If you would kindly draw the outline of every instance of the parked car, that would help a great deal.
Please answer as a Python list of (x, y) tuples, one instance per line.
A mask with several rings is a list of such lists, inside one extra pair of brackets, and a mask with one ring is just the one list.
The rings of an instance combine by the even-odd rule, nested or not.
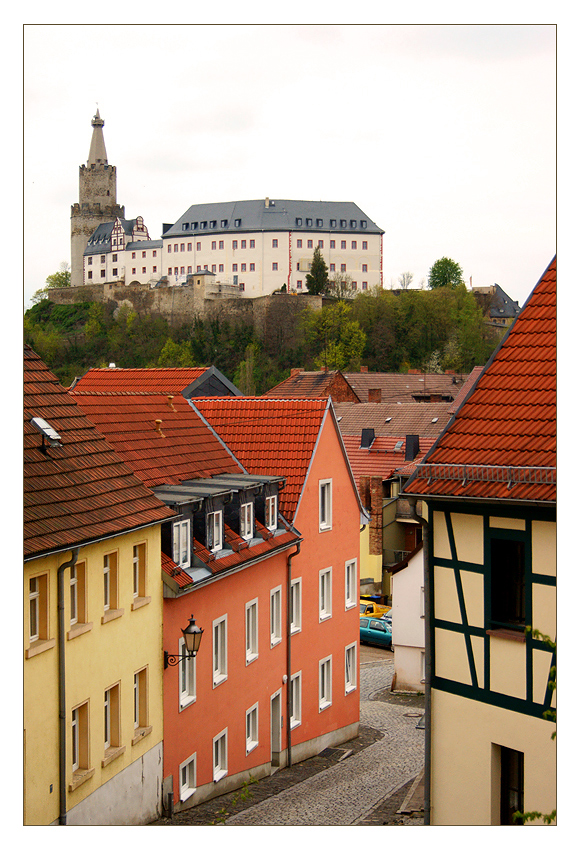
[(387, 648), (392, 648), (392, 635), (390, 627), (385, 620), (372, 618), (360, 617), (360, 644), (366, 643), (381, 646)]
[(391, 610), (390, 606), (386, 606), (375, 602), (363, 599), (360, 599), (360, 615), (361, 617), (365, 616), (380, 617), (384, 614), (390, 612)]

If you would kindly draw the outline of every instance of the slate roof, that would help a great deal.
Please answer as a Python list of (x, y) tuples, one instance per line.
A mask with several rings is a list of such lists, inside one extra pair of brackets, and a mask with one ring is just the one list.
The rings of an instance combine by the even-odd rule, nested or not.
[(376, 436), (389, 437), (402, 439), (411, 434), (435, 439), (448, 423), (451, 415), (450, 403), (367, 403), (362, 404), (343, 402), (345, 403), (334, 403), (335, 412), (343, 438), (347, 435), (360, 435), (363, 428), (373, 428)]
[[(187, 234), (201, 235), (213, 233), (234, 233), (256, 231), (281, 231), (310, 232), (314, 231), (358, 234), (363, 239), (365, 234), (378, 234), (385, 233), (353, 202), (316, 201), (271, 199), (267, 207), (264, 199), (248, 200), (193, 205), (163, 234), (163, 238), (183, 236)], [(307, 226), (307, 219), (312, 219), (312, 224)], [(331, 228), (331, 220), (337, 224)], [(317, 226), (319, 219), (323, 223)]]
[(330, 402), (325, 399), (281, 399), (246, 397), (193, 399), (191, 403), (231, 449), (247, 471), (252, 474), (284, 475), (287, 479), (285, 488), (280, 492), (280, 510), (287, 519), (292, 519), (296, 511), (314, 449)]
[[(84, 250), (84, 255), (90, 255), (102, 253), (107, 253), (111, 251), (111, 236), (116, 220), (101, 223), (97, 226), (91, 235)], [(132, 235), (134, 229), (137, 223), (137, 219), (119, 219), (123, 229), (127, 235)], [(153, 245), (151, 240), (144, 240), (144, 247), (158, 247), (162, 245), (162, 241), (154, 240), (157, 244)]]
[(556, 496), (556, 257), (531, 293), (523, 309), (481, 374), (474, 388), (405, 489), (405, 493), (442, 497), (535, 501), (555, 504)]
[(354, 403), (358, 398), (339, 370), (323, 371), (301, 371), (291, 375), (286, 379), (263, 394), (263, 397), (274, 398), (329, 398), (335, 390), (339, 394), (348, 393)]
[[(162, 521), (173, 516), (173, 512), (162, 503), (122, 461), (98, 430), (33, 350), (24, 345), (24, 555), (26, 559), (88, 543)], [(40, 417), (48, 422), (62, 438), (61, 447), (47, 448), (47, 455), (41, 451), (42, 436), (31, 423), (33, 417)]]
[(381, 477), (385, 481), (397, 472), (404, 470), (406, 474), (411, 474), (417, 464), (425, 455), (435, 442), (435, 438), (419, 439), (419, 452), (413, 462), (405, 462), (405, 441), (396, 452), (395, 447), (402, 441), (392, 437), (377, 437), (369, 448), (361, 448), (361, 440), (359, 436), (343, 435), (343, 440), (356, 483), (358, 488), (361, 476)]
[(454, 399), (469, 376), (462, 373), (435, 374), (431, 373), (386, 373), (359, 372), (343, 374), (363, 403), (368, 402), (369, 389), (381, 389), (381, 402), (414, 402), (417, 395), (444, 394), (450, 396), (450, 401)]
[(185, 480), (206, 477), (227, 472), (238, 474), (243, 471), (232, 455), (192, 410), (187, 401), (178, 393), (173, 395), (156, 392), (92, 392), (76, 388), (68, 391), (86, 414), (111, 444), (119, 455), (149, 488), (165, 484), (178, 484)]

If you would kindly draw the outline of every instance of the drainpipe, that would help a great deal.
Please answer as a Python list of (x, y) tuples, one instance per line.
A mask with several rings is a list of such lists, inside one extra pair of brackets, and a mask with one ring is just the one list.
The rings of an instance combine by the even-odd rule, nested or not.
[(429, 567), (430, 549), (430, 543), (429, 526), (427, 520), (417, 513), (417, 499), (409, 496), (408, 499), (413, 512), (411, 518), (421, 523), (423, 534), (424, 580), (425, 608), (425, 756), (424, 779), (424, 825), (430, 825), (431, 819), (431, 688), (432, 666), (431, 625), (431, 602), (432, 596)]
[(290, 610), (291, 588), (291, 563), (293, 558), (300, 553), (301, 541), (298, 541), (296, 552), (288, 554), (287, 561), (287, 610), (286, 614), (287, 650), (287, 657), (286, 664), (287, 668), (286, 697), (286, 710), (287, 720), (286, 724), (287, 734), (287, 767), (292, 767), (291, 740), (291, 723), (290, 719), (291, 715), (291, 621)]
[(66, 796), (66, 721), (65, 660), (64, 583), (64, 573), (67, 568), (75, 566), (80, 551), (78, 547), (72, 550), (70, 559), (59, 566), (57, 576), (58, 620), (59, 654), (58, 658), (59, 694), (59, 825), (66, 825), (67, 821)]

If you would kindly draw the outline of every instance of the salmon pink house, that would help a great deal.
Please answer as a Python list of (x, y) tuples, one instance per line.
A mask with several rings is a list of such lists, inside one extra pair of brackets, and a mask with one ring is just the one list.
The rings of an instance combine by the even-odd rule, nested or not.
[[(362, 510), (330, 403), (324, 400), (284, 402), (240, 397), (186, 400), (177, 387), (173, 393), (148, 391), (83, 391), (82, 379), (71, 393), (127, 464), (175, 514), (161, 529), (161, 576), (163, 584), (163, 704), (164, 708), (163, 799), (165, 811), (177, 811), (238, 787), (251, 776), (257, 778), (357, 735), (359, 722), (358, 665), (358, 547)], [(186, 653), (184, 631), (192, 619), (203, 632), (199, 651), (193, 658)], [(222, 416), (230, 423), (230, 433), (222, 434)], [(228, 407), (230, 400), (244, 403), (238, 407)]]

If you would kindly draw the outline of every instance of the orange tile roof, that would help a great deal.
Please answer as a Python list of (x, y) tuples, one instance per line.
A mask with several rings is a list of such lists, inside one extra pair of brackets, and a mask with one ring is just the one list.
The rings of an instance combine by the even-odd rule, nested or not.
[(72, 385), (71, 389), (86, 391), (106, 391), (110, 392), (125, 391), (150, 391), (162, 393), (179, 393), (208, 371), (208, 367), (192, 367), (172, 368), (94, 368), (90, 369)]
[(412, 403), (335, 403), (334, 408), (342, 435), (360, 435), (363, 428), (373, 428), (376, 436), (387, 436), (402, 439), (411, 434), (436, 439), (450, 420), (450, 403)]
[(482, 372), (473, 390), (407, 486), (406, 492), (433, 496), (540, 501), (556, 503), (556, 258), (554, 258), (504, 339)]
[(352, 388), (339, 370), (329, 371), (301, 371), (295, 373), (265, 393), (263, 397), (274, 398), (325, 398), (332, 397), (336, 400), (340, 396), (341, 400), (358, 401), (358, 397)]
[(462, 373), (453, 373), (439, 374), (418, 372), (400, 373), (386, 373), (358, 372), (344, 374), (345, 378), (355, 391), (362, 402), (366, 404), (369, 400), (369, 390), (381, 389), (381, 402), (414, 402), (414, 395), (446, 394), (454, 399), (469, 376)]
[[(34, 351), (25, 344), (24, 349), (24, 557), (29, 558), (83, 544), (169, 518), (174, 515), (142, 482), (122, 460)], [(62, 446), (41, 451), (42, 436), (31, 423), (33, 417), (40, 417), (48, 422), (62, 438)]]
[(405, 442), (399, 450), (395, 451), (395, 447), (400, 441), (392, 437), (377, 437), (369, 449), (360, 447), (361, 441), (360, 436), (343, 435), (343, 440), (356, 483), (358, 487), (361, 476), (379, 476), (384, 480), (388, 479), (396, 472), (405, 470), (405, 474), (410, 474), (409, 467), (414, 470), (414, 465), (420, 461), (435, 442), (434, 438), (420, 439), (420, 450), (416, 458), (411, 462), (405, 461)]
[(247, 471), (252, 474), (284, 475), (288, 481), (280, 494), (280, 510), (289, 520), (294, 516), (310, 462), (329, 402), (325, 399), (285, 399), (245, 397), (199, 398), (192, 400), (192, 404), (231, 449)]
[(171, 397), (162, 393), (130, 392), (89, 392), (73, 389), (69, 393), (124, 460), (147, 486), (154, 487), (163, 484), (177, 484), (188, 479), (205, 477), (228, 472), (238, 474), (243, 470), (224, 446), (192, 410), (188, 402), (179, 393)]

